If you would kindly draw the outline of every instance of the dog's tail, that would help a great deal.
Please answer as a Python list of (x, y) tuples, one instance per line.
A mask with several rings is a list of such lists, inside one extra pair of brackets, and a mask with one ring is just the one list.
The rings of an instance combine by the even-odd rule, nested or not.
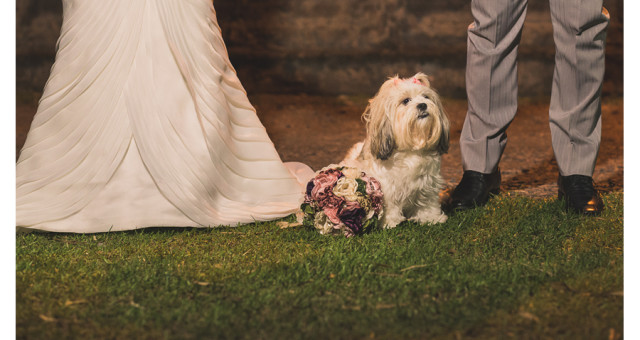
[(364, 144), (364, 142), (360, 142), (355, 144), (354, 144), (347, 153), (343, 160), (340, 164), (343, 165), (349, 166), (353, 166), (358, 160), (362, 158), (361, 155)]

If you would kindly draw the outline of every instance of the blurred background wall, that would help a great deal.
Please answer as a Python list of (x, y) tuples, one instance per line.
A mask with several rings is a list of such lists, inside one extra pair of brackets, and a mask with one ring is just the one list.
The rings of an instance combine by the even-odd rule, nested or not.
[[(248, 93), (301, 93), (326, 95), (345, 94), (372, 95), (386, 77), (396, 74), (408, 76), (420, 71), (432, 76), (434, 85), (443, 96), (464, 98), (464, 78), (466, 54), (466, 30), (472, 19), (468, 0), (216, 0), (214, 4), (231, 60)], [(18, 0), (16, 4), (17, 18), (16, 86), (18, 99), (39, 97), (46, 81), (55, 56), (55, 47), (62, 19), (61, 0)], [(553, 68), (554, 48), (548, 1), (531, 0), (519, 52), (519, 83), (521, 96), (549, 96)], [(605, 5), (612, 16), (607, 38), (605, 95), (621, 96), (623, 92), (623, 0), (605, 0)]]

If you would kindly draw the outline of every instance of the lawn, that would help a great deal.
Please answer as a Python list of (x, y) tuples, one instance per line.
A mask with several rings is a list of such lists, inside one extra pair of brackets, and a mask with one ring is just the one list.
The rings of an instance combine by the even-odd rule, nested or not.
[(352, 238), (322, 236), (304, 227), (281, 229), (274, 221), (233, 228), (197, 229), (156, 228), (137, 231), (86, 235), (35, 233), (16, 235), (16, 300), (17, 338), (51, 339), (74, 338), (172, 339), (235, 338), (260, 339), (358, 338), (413, 339), (489, 338), (618, 339), (623, 333), (623, 192), (604, 195), (606, 209), (601, 216), (589, 218), (565, 213), (556, 199), (532, 199), (504, 194), (491, 200), (487, 206), (451, 216), (445, 224), (428, 226), (405, 223), (392, 230), (383, 230)]

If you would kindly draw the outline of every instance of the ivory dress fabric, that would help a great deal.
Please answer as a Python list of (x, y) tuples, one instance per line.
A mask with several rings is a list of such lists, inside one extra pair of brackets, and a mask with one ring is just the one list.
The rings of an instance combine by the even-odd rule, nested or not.
[(62, 232), (101, 232), (133, 229), (154, 226), (203, 226), (232, 225), (279, 218), (296, 211), (303, 198), (303, 184), (314, 172), (302, 163), (283, 163), (258, 118), (229, 60), (211, 0), (63, 0), (63, 23), (55, 62), (17, 164), (17, 227)]

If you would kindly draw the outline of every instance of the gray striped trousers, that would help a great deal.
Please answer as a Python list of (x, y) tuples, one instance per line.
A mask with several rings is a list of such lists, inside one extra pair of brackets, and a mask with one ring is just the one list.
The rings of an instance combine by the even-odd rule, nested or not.
[[(600, 97), (604, 73), (604, 50), (609, 17), (602, 0), (550, 0), (550, 5), (556, 54), (549, 114), (552, 143), (560, 174), (565, 176), (576, 174), (592, 176), (594, 169), (601, 139), (601, 106)], [(466, 78), (468, 109), (460, 140), (463, 168), (489, 174), (496, 169), (507, 142), (506, 130), (516, 114), (518, 93), (517, 86), (517, 52), (527, 8), (527, 0), (472, 0), (471, 8), (474, 21), (469, 27)]]

